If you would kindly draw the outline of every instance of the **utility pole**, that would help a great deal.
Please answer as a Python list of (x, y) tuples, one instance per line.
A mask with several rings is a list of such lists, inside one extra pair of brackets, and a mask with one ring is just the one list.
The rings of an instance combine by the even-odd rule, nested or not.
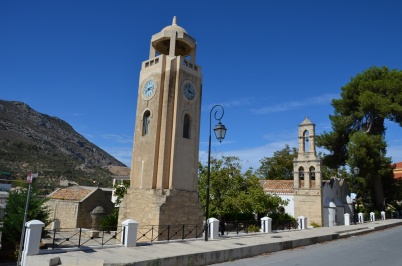
[(22, 248), (24, 244), (23, 242), (25, 237), (25, 226), (27, 218), (27, 216), (29, 208), (29, 203), (30, 197), (31, 187), (33, 180), (33, 178), (35, 178), (39, 175), (37, 174), (38, 173), (34, 174), (31, 172), (29, 172), (27, 176), (28, 190), (26, 204), (23, 222), (22, 227), (21, 240), (20, 238), (18, 257), (17, 262), (17, 266), (20, 266), (21, 264), (21, 258)]

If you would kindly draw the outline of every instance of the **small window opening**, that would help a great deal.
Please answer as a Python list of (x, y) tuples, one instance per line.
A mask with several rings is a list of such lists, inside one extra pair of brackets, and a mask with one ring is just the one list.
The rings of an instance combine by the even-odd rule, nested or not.
[(188, 114), (187, 113), (184, 117), (183, 128), (183, 138), (191, 139), (190, 138), (190, 127), (191, 123), (190, 118)]

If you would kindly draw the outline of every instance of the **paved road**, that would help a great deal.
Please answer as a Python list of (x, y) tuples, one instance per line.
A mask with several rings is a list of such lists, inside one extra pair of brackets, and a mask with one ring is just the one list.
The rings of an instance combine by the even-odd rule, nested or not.
[(234, 266), (246, 265), (249, 266), (267, 266), (272, 265), (291, 266), (314, 265), (337, 266), (353, 265), (378, 266), (398, 266), (402, 265), (402, 226), (359, 236), (337, 240), (300, 248), (272, 253), (247, 259), (243, 259), (231, 262), (216, 264), (213, 265), (225, 266), (227, 265)]

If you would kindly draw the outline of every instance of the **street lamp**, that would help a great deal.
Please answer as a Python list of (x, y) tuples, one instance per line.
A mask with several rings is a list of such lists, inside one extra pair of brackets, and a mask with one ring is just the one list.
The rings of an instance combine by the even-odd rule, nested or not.
[(353, 168), (353, 171), (356, 176), (359, 174), (360, 170), (357, 166)]
[(206, 189), (206, 206), (205, 225), (204, 229), (205, 235), (205, 241), (208, 241), (208, 230), (209, 202), (210, 196), (209, 192), (210, 190), (210, 169), (211, 147), (211, 129), (212, 111), (217, 107), (221, 108), (222, 113), (218, 118), (217, 115), (218, 111), (215, 111), (214, 116), (215, 120), (217, 120), (220, 122), (215, 126), (214, 130), (216, 137), (220, 143), (225, 137), (225, 135), (227, 130), (223, 124), (222, 125), (221, 120), (224, 114), (224, 110), (222, 106), (220, 105), (216, 105), (214, 106), (213, 106), (210, 112), (209, 129), (209, 138), (208, 159), (207, 184)]

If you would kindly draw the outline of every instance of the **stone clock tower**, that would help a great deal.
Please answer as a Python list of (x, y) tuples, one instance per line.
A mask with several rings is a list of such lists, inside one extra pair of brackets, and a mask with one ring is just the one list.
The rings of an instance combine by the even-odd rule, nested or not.
[(307, 217), (308, 223), (314, 222), (322, 226), (323, 224), (323, 204), (322, 189), (321, 160), (316, 156), (315, 137), (315, 125), (306, 117), (304, 121), (298, 126), (298, 155), (294, 162), (294, 210), (295, 218), (302, 216)]
[(149, 59), (142, 63), (139, 81), (137, 106), (132, 161), (130, 179), (131, 185), (120, 206), (119, 217), (119, 224), (126, 219), (135, 219), (141, 226), (152, 225), (163, 225), (196, 224), (202, 227), (203, 211), (197, 191), (197, 181), (202, 83), (201, 67), (196, 64), (196, 41), (182, 27), (178, 26), (175, 16), (171, 25), (164, 28), (158, 33), (152, 36), (150, 47)]

